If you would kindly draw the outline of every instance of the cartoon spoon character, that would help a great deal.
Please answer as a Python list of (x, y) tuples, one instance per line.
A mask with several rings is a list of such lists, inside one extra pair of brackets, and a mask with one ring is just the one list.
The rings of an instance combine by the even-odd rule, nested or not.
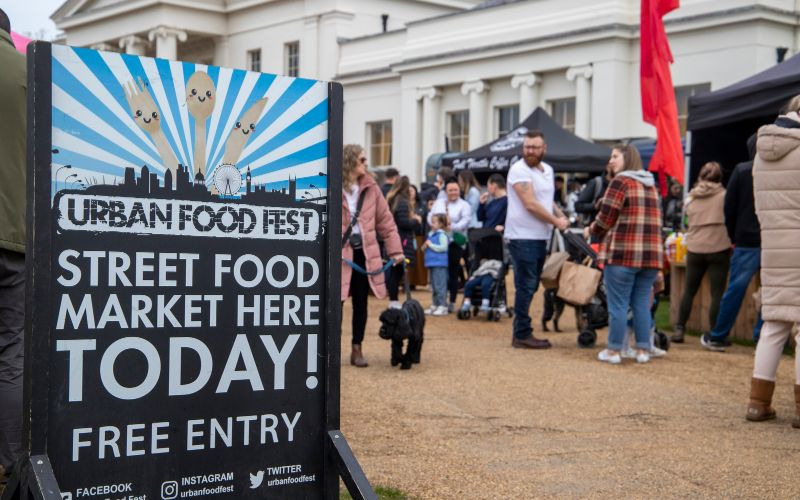
[(177, 170), (177, 159), (169, 145), (161, 127), (161, 117), (152, 96), (140, 77), (138, 83), (131, 81), (123, 86), (128, 104), (134, 120), (139, 127), (150, 135), (160, 155), (165, 168), (170, 169), (175, 177)]
[(222, 162), (236, 165), (247, 142), (253, 135), (256, 129), (256, 124), (267, 103), (268, 98), (262, 98), (255, 102), (237, 121), (226, 142), (225, 151)]
[(206, 158), (206, 121), (211, 116), (216, 100), (216, 90), (213, 82), (207, 73), (198, 71), (191, 75), (186, 86), (186, 101), (189, 112), (195, 120), (195, 133), (194, 152), (195, 174), (202, 174), (205, 178)]

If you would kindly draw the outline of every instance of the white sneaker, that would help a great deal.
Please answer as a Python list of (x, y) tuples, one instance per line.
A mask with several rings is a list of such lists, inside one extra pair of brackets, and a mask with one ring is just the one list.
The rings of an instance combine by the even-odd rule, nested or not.
[(644, 364), (649, 362), (650, 360), (650, 355), (647, 353), (642, 352), (636, 355), (636, 362), (640, 364)]
[(432, 316), (447, 316), (449, 313), (448, 308), (445, 306), (439, 306), (433, 311)]
[(666, 356), (667, 355), (667, 351), (655, 346), (653, 346), (650, 351), (649, 354), (651, 358), (661, 358)]
[(604, 349), (598, 353), (598, 360), (602, 362), (607, 362), (616, 365), (622, 362), (620, 354), (616, 353), (612, 354), (608, 349)]
[(424, 310), (424, 314), (427, 315), (433, 315), (437, 308), (437, 306), (433, 305), (430, 306), (430, 307)]
[(622, 350), (620, 354), (622, 358), (627, 359), (635, 359), (636, 357), (636, 350), (630, 347), (626, 347), (628, 348)]

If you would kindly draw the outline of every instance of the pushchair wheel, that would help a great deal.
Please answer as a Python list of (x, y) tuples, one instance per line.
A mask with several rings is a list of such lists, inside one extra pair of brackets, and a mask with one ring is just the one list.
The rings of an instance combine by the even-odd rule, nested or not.
[(655, 342), (656, 346), (665, 351), (669, 350), (671, 343), (669, 337), (663, 332), (657, 330), (655, 333)]
[(493, 310), (493, 319), (495, 322), (499, 322), (501, 318), (501, 314), (500, 311), (495, 310), (494, 312)]
[(470, 318), (471, 314), (470, 310), (465, 310), (461, 309), (457, 311), (457, 318), (460, 320), (467, 320)]
[(597, 335), (595, 331), (590, 329), (582, 329), (578, 336), (577, 341), (578, 347), (583, 348), (592, 348), (596, 345)]

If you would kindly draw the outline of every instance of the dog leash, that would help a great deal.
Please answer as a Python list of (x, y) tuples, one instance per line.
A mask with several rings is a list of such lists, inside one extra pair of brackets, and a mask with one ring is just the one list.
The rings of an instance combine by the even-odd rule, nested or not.
[(368, 276), (372, 276), (379, 275), (385, 272), (394, 265), (394, 261), (392, 260), (387, 261), (382, 268), (376, 271), (370, 272), (365, 269), (361, 266), (350, 260), (343, 258), (342, 257), (342, 261), (349, 265), (352, 269), (360, 273)]

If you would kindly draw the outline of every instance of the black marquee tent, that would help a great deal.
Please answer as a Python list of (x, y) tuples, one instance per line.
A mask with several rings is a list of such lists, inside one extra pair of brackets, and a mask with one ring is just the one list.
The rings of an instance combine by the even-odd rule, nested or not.
[(713, 92), (708, 92), (691, 97), (689, 101), (687, 127), (691, 132), (691, 180), (695, 179), (702, 165), (709, 161), (717, 161), (721, 163), (728, 178), (736, 164), (748, 159), (746, 143), (748, 138), (757, 131), (760, 126), (773, 122), (789, 99), (800, 93), (800, 54), (795, 56), (764, 71), (732, 85)]
[(608, 147), (583, 140), (560, 126), (541, 108), (537, 108), (533, 113), (508, 134), (490, 143), (473, 150), (454, 157), (442, 157), (442, 165), (452, 167), (457, 170), (469, 169), (478, 174), (505, 173), (512, 164), (522, 157), (522, 143), (527, 130), (541, 130), (544, 134), (547, 144), (546, 162), (552, 166), (556, 172), (583, 173), (602, 173), (612, 152)]

